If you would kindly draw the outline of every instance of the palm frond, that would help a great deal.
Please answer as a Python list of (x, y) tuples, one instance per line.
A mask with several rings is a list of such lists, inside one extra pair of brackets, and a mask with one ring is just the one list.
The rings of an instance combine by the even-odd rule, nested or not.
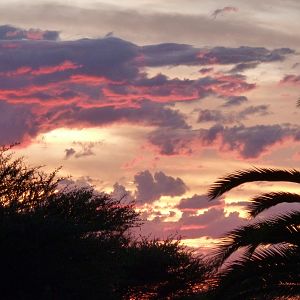
[(275, 169), (265, 168), (255, 168), (251, 169), (248, 169), (234, 172), (221, 178), (214, 183), (210, 188), (208, 193), (208, 197), (212, 200), (230, 190), (244, 183), (258, 181), (284, 181), (291, 182), (300, 183), (300, 172), (294, 169), (288, 170)]
[(218, 275), (218, 283), (215, 294), (215, 299), (218, 299), (221, 294), (223, 299), (239, 299), (243, 298), (250, 299), (253, 297), (256, 299), (274, 299), (277, 297), (291, 297), (300, 293), (300, 284), (299, 286), (300, 275), (299, 271), (300, 265), (300, 251), (299, 247), (284, 243), (265, 248), (261, 248), (250, 258), (247, 256), (243, 256), (233, 262), (227, 267), (220, 271)]
[(293, 211), (289, 213), (280, 215), (270, 219), (256, 222), (252, 224), (249, 224), (233, 230), (226, 234), (221, 240), (213, 255), (216, 267), (222, 265), (227, 258), (236, 251), (241, 248), (246, 247), (247, 251), (247, 256), (251, 257), (257, 247), (261, 245), (265, 245), (283, 243), (288, 243), (298, 245), (300, 245), (300, 211)]
[(281, 203), (300, 203), (300, 195), (296, 194), (297, 193), (281, 192), (274, 192), (270, 193), (267, 193), (254, 197), (246, 208), (250, 217), (256, 217), (257, 215), (265, 210)]

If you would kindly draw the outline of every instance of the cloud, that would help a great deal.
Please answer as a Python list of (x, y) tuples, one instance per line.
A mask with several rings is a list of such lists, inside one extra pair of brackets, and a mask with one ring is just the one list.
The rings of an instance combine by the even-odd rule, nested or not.
[(113, 187), (113, 190), (110, 195), (115, 199), (123, 201), (121, 202), (124, 203), (130, 203), (135, 201), (135, 199), (131, 192), (127, 190), (126, 189), (125, 187), (117, 182), (116, 182)]
[(65, 149), (65, 159), (68, 159), (74, 155), (75, 155), (76, 152), (74, 148), (69, 148)]
[(285, 84), (290, 84), (299, 85), (300, 83), (300, 75), (288, 74), (290, 75), (286, 75), (280, 82), (280, 83)]
[(225, 104), (222, 105), (225, 107), (227, 107), (238, 106), (248, 101), (248, 98), (244, 96), (230, 96), (226, 98), (228, 99), (227, 100)]
[[(187, 43), (191, 44), (196, 42), (200, 45), (206, 45), (208, 40), (211, 45), (228, 45), (232, 46), (247, 45), (256, 46), (267, 45), (271, 47), (277, 47), (283, 45), (299, 46), (299, 39), (295, 39), (295, 35), (288, 25), (283, 24), (278, 31), (278, 26), (267, 26), (266, 22), (259, 22), (253, 17), (258, 8), (270, 14), (270, 5), (256, 2), (239, 4), (244, 15), (240, 14), (235, 18), (231, 18), (229, 23), (227, 18), (208, 18), (204, 11), (197, 11), (196, 4), (192, 4), (191, 14), (180, 11), (175, 12), (171, 10), (158, 11), (158, 5), (153, 5), (156, 11), (150, 11), (149, 7), (139, 10), (103, 4), (81, 7), (75, 4), (46, 2), (42, 3), (28, 2), (16, 5), (15, 1), (2, 1), (0, 5), (0, 19), (6, 23), (12, 23), (25, 27), (52, 28), (62, 30), (62, 37), (87, 37), (104, 36), (108, 32), (113, 32), (124, 39), (143, 44), (158, 43), (165, 41), (175, 41), (179, 43)], [(277, 13), (277, 7), (294, 11), (299, 7), (299, 3), (284, 5), (277, 0), (275, 5), (272, 1), (273, 12)]]
[(75, 105), (60, 105), (49, 108), (49, 107), (44, 108), (36, 105), (11, 104), (0, 100), (0, 123), (2, 129), (0, 135), (0, 144), (9, 144), (17, 142), (28, 142), (39, 134), (63, 127), (68, 128), (85, 128), (101, 126), (108, 126), (115, 123), (127, 123), (138, 124), (142, 126), (155, 126), (164, 128), (190, 128), (186, 122), (184, 115), (177, 110), (167, 107), (163, 104), (146, 101), (141, 102), (138, 106), (134, 107), (114, 108), (113, 106), (109, 107), (94, 107), (86, 108)]
[(171, 130), (168, 128), (160, 128), (162, 129), (152, 131), (148, 135), (148, 140), (152, 145), (157, 147), (160, 154), (163, 155), (188, 155), (193, 152), (193, 148), (192, 143), (196, 136), (196, 131), (185, 129)]
[(248, 119), (248, 117), (253, 115), (264, 116), (270, 113), (267, 105), (259, 105), (257, 106), (250, 106), (238, 112), (234, 112), (226, 113), (226, 114), (219, 110), (211, 110), (207, 109), (203, 110), (200, 109), (200, 111), (197, 119), (198, 123), (207, 122), (212, 122), (225, 124), (226, 123), (233, 123), (240, 122), (244, 120)]
[(198, 71), (200, 72), (198, 73), (205, 74), (212, 72), (214, 69), (211, 67), (207, 67), (209, 68), (202, 68)]
[(36, 135), (39, 131), (41, 127), (33, 111), (32, 110), (32, 106), (28, 105), (17, 105), (9, 104), (3, 101), (0, 101), (0, 128), (1, 126), (0, 135), (0, 145), (8, 145), (23, 141), (23, 143), (28, 143), (31, 137)]
[(183, 195), (187, 191), (187, 187), (182, 179), (169, 176), (162, 172), (156, 172), (153, 176), (147, 169), (145, 171), (138, 173), (134, 176), (134, 181), (136, 185), (137, 189), (135, 194), (136, 200), (142, 203), (149, 203), (153, 202), (158, 199), (162, 196), (169, 196), (174, 197)]
[[(171, 128), (184, 131), (190, 128), (184, 115), (175, 108), (174, 104), (181, 101), (197, 101), (209, 96), (226, 100), (225, 105), (241, 104), (246, 98), (243, 94), (254, 89), (257, 85), (248, 82), (246, 77), (240, 74), (226, 74), (216, 73), (193, 79), (170, 78), (163, 74), (150, 76), (146, 73), (147, 67), (181, 65), (192, 65), (199, 66), (217, 64), (261, 63), (283, 60), (294, 51), (285, 48), (270, 50), (264, 48), (250, 47), (229, 48), (223, 47), (199, 48), (184, 44), (168, 43), (142, 46), (114, 37), (109, 36), (101, 39), (87, 39), (64, 41), (55, 39), (49, 40), (33, 40), (20, 38), (13, 41), (0, 39), (0, 101), (12, 118), (10, 122), (21, 125), (0, 136), (0, 143), (28, 141), (38, 134), (61, 127), (78, 128), (97, 126), (108, 126), (114, 123), (130, 123), (145, 126), (154, 126), (162, 129), (162, 133)], [(176, 153), (171, 144), (165, 144), (163, 153)], [(9, 30), (20, 30), (13, 27), (4, 27), (2, 37)], [(159, 138), (154, 131), (151, 140)], [(46, 31), (40, 31), (47, 37)], [(22, 111), (21, 107), (27, 107)]]
[(256, 158), (268, 150), (273, 146), (290, 138), (298, 142), (300, 136), (299, 132), (300, 128), (289, 124), (264, 125), (246, 126), (241, 124), (230, 127), (220, 124), (216, 124), (207, 129), (201, 129), (193, 130), (189, 129), (171, 130), (167, 129), (163, 130), (156, 130), (149, 134), (149, 142), (156, 146), (160, 154), (165, 155), (187, 155), (205, 148), (212, 147), (222, 152), (232, 152), (238, 154), (239, 157), (245, 159)]
[(59, 39), (59, 32), (57, 31), (47, 31), (49, 30), (44, 31), (39, 29), (31, 29), (27, 30), (8, 25), (0, 25), (0, 40), (11, 40), (9, 41), (18, 40), (45, 40), (54, 41)]
[(81, 149), (79, 151), (74, 149), (73, 147), (71, 148), (65, 149), (65, 159), (68, 159), (72, 157), (79, 158), (95, 155), (94, 151), (93, 153), (93, 148), (97, 145), (103, 143), (101, 142), (73, 142), (73, 145), (77, 145), (80, 146)]
[(245, 219), (240, 217), (238, 212), (234, 212), (227, 214), (223, 208), (211, 207), (208, 210), (201, 214), (194, 214), (193, 211), (184, 211), (181, 217), (175, 222), (165, 220), (165, 216), (160, 216), (158, 215), (151, 220), (145, 221), (142, 227), (143, 234), (150, 234), (160, 238), (165, 238), (172, 235), (178, 235), (184, 238), (191, 238), (189, 239), (204, 237), (219, 238), (227, 232), (246, 223)]
[(237, 114), (237, 118), (241, 120), (245, 119), (249, 116), (254, 115), (264, 116), (270, 113), (267, 105), (260, 105), (256, 106), (250, 106), (241, 111)]
[(219, 238), (227, 232), (245, 223), (246, 221), (245, 219), (240, 217), (238, 212), (232, 212), (227, 215), (223, 209), (215, 208), (210, 208), (209, 210), (200, 215), (193, 215), (188, 213), (184, 213), (179, 221), (179, 223), (183, 225), (180, 227), (185, 229), (184, 231), (180, 231), (180, 234), (186, 237), (190, 238), (194, 238), (204, 236), (208, 236), (214, 238)]
[(261, 63), (280, 61), (284, 60), (285, 56), (295, 53), (292, 49), (286, 48), (282, 48), (271, 50), (261, 47), (253, 47), (243, 46), (235, 48), (229, 47), (197, 48), (185, 44), (165, 43), (164, 44), (152, 45), (142, 47), (142, 57), (143, 61), (147, 66), (151, 66), (182, 65), (192, 65), (235, 64), (239, 64), (238, 68), (253, 67)]
[(109, 125), (116, 122), (125, 122), (138, 124), (148, 126), (154, 126), (174, 128), (190, 128), (185, 121), (184, 115), (177, 110), (174, 110), (159, 103), (155, 103), (148, 101), (143, 101), (134, 107), (126, 107), (114, 108), (113, 106), (107, 107), (93, 107), (87, 108), (76, 106), (66, 106), (63, 110), (61, 107), (57, 109), (53, 109), (48, 112), (48, 116), (52, 116), (52, 121), (60, 125), (58, 126), (81, 127), (102, 126)]
[(244, 158), (256, 158), (272, 146), (279, 142), (281, 142), (289, 137), (294, 138), (299, 130), (286, 125), (257, 125), (249, 127), (242, 125), (230, 127), (224, 127), (220, 125), (216, 125), (207, 130), (202, 133), (201, 139), (204, 144), (209, 144), (216, 141), (219, 136), (221, 141), (219, 149), (223, 151), (237, 151), (240, 156)]
[(196, 210), (205, 209), (214, 206), (219, 206), (223, 204), (224, 204), (223, 199), (221, 198), (219, 198), (215, 201), (209, 201), (207, 195), (202, 195), (194, 194), (193, 196), (189, 198), (185, 198), (181, 199), (179, 204), (175, 207), (183, 211), (192, 210), (192, 211)]
[(217, 9), (213, 12), (211, 16), (215, 19), (217, 18), (217, 16), (225, 13), (232, 12), (238, 12), (238, 8), (230, 6), (226, 6), (228, 7), (225, 7), (221, 9)]
[(252, 62), (248, 63), (240, 63), (234, 66), (229, 72), (232, 73), (240, 73), (245, 71), (249, 69), (253, 69), (257, 67), (259, 63), (257, 62)]
[[(289, 53), (277, 50), (270, 51), (265, 49), (259, 58), (254, 48), (252, 53), (249, 49), (219, 48), (204, 50), (187, 45), (173, 44), (164, 44), (140, 47), (129, 42), (112, 37), (102, 39), (69, 41), (31, 41), (25, 40), (15, 41), (15, 46), (6, 48), (6, 41), (2, 41), (3, 50), (0, 59), (0, 99), (12, 103), (34, 103), (53, 106), (59, 103), (76, 103), (85, 106), (94, 106), (101, 107), (114, 105), (119, 106), (129, 105), (134, 106), (136, 102), (145, 99), (157, 102), (171, 102), (196, 100), (211, 94), (224, 97), (239, 96), (238, 94), (255, 88), (254, 84), (247, 83), (246, 77), (239, 75), (216, 75), (192, 80), (173, 78), (160, 74), (150, 78), (144, 73), (144, 67), (171, 65), (199, 65), (216, 63), (225, 64), (231, 64), (236, 61), (251, 60), (251, 55), (262, 62), (281, 60)], [(276, 51), (281, 54), (272, 55)]]
[(224, 115), (221, 111), (217, 110), (214, 110), (207, 109), (203, 110), (200, 110), (197, 121), (198, 123), (207, 122), (229, 123), (232, 123), (236, 121), (235, 116), (234, 118), (233, 114), (228, 115)]

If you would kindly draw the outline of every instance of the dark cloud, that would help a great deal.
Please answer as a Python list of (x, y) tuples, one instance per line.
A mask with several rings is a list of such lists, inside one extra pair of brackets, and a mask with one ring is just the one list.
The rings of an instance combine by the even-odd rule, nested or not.
[(249, 69), (253, 69), (257, 67), (259, 63), (257, 62), (252, 62), (250, 63), (242, 63), (238, 64), (232, 68), (229, 72), (232, 73), (240, 73), (245, 71)]
[(230, 230), (245, 223), (245, 219), (240, 217), (238, 212), (232, 212), (227, 215), (223, 209), (212, 208), (200, 215), (183, 214), (179, 222), (185, 230), (180, 232), (180, 234), (190, 238), (195, 238), (203, 236), (208, 236), (214, 238), (218, 238), (220, 237)]
[(212, 72), (214, 69), (211, 67), (207, 68), (202, 68), (198, 71), (200, 72), (198, 73), (205, 74)]
[(168, 176), (164, 173), (160, 171), (155, 173), (154, 176), (147, 170), (139, 173), (135, 175), (134, 180), (137, 188), (135, 196), (137, 201), (144, 203), (150, 203), (158, 199), (162, 196), (171, 196), (171, 197), (183, 195), (187, 191), (187, 187), (183, 181), (179, 177), (175, 178), (171, 176)]
[(248, 117), (248, 116), (255, 115), (264, 116), (270, 113), (267, 105), (259, 105), (257, 106), (250, 106), (241, 111), (237, 114), (237, 118), (241, 120), (242, 120)]
[(300, 75), (288, 74), (290, 75), (286, 75), (281, 81), (281, 83), (286, 84), (294, 84), (299, 85), (300, 83)]
[[(144, 126), (157, 126), (163, 128), (190, 128), (186, 122), (184, 115), (178, 111), (168, 107), (163, 104), (148, 101), (144, 101), (135, 107), (126, 107), (122, 108), (106, 107), (85, 108), (74, 105), (61, 105), (46, 109), (30, 105), (12, 104), (0, 101), (0, 123), (2, 129), (0, 135), (0, 144), (9, 144), (17, 142), (28, 142), (38, 134), (62, 127), (77, 128), (99, 126), (107, 126), (117, 122), (121, 123), (124, 122), (143, 125)], [(76, 153), (66, 152), (66, 158), (73, 156), (79, 157), (91, 153), (92, 149), (88, 148), (84, 150), (87, 146), (82, 147), (78, 144), (82, 149), (74, 149), (75, 143), (72, 148)]]
[(72, 148), (65, 149), (65, 159), (67, 159), (71, 157), (80, 158), (88, 156), (96, 155), (95, 154), (93, 150), (94, 147), (103, 143), (100, 141), (98, 142), (73, 142), (73, 145), (81, 147), (80, 148), (80, 150), (75, 150), (72, 146)]
[(286, 48), (281, 48), (273, 50), (270, 50), (263, 47), (250, 47), (244, 46), (236, 48), (226, 47), (200, 48), (196, 48), (189, 45), (181, 44), (169, 43), (167, 44), (162, 44), (146, 46), (142, 47), (143, 62), (148, 66), (184, 65), (194, 65), (233, 64), (241, 65), (236, 68), (242, 68), (246, 66), (253, 67), (261, 63), (265, 63), (284, 60), (285, 56), (296, 53), (292, 49)]
[(168, 128), (164, 128), (152, 131), (148, 136), (148, 139), (150, 143), (158, 148), (160, 154), (165, 155), (179, 155), (177, 154), (186, 155), (192, 153), (192, 147), (191, 143), (195, 138), (196, 132), (192, 130), (185, 129), (171, 130)]
[(74, 155), (75, 155), (76, 152), (74, 148), (69, 148), (65, 149), (65, 159), (68, 159)]
[(38, 118), (37, 119), (32, 111), (32, 106), (28, 105), (17, 105), (9, 104), (5, 102), (0, 100), (0, 145), (7, 145), (17, 143), (22, 141), (26, 143), (30, 140), (30, 138), (38, 133), (41, 128)]
[(9, 41), (18, 40), (49, 40), (54, 41), (59, 39), (59, 32), (57, 31), (47, 31), (49, 30), (44, 31), (39, 29), (29, 29), (27, 30), (8, 25), (1, 25), (0, 28), (0, 40), (11, 40)]
[(267, 105), (259, 105), (257, 106), (250, 106), (238, 112), (223, 113), (221, 110), (211, 110), (207, 109), (203, 110), (200, 110), (199, 115), (197, 120), (199, 123), (204, 122), (212, 122), (225, 124), (226, 123), (233, 123), (242, 121), (248, 118), (252, 115), (264, 116), (270, 113)]
[(142, 47), (142, 51), (143, 59), (146, 65), (154, 67), (155, 66), (178, 65), (184, 64), (185, 65), (199, 65), (200, 63), (197, 58), (200, 50), (190, 45), (171, 43), (164, 43), (166, 44), (151, 45)]
[(66, 178), (60, 181), (58, 184), (59, 189), (71, 189), (71, 190), (75, 188), (89, 188), (94, 187), (97, 182), (99, 185), (99, 180), (96, 180), (92, 178), (89, 176), (81, 176), (77, 178)]
[[(1, 49), (0, 64), (0, 72), (7, 72), (11, 71), (20, 72), (20, 68), (29, 70), (21, 75), (28, 81), (35, 84), (44, 84), (48, 82), (59, 81), (63, 79), (70, 79), (70, 76), (77, 74), (95, 76), (104, 76), (112, 80), (129, 80), (137, 75), (139, 71), (136, 64), (132, 63), (134, 59), (138, 56), (138, 47), (133, 44), (120, 39), (112, 38), (96, 39), (92, 40), (88, 39), (84, 39), (75, 41), (15, 41), (15, 47)], [(72, 72), (62, 69), (54, 70), (48, 73), (43, 72), (46, 68), (58, 66), (66, 62), (72, 62), (75, 68), (71, 68)], [(14, 57), (13, 61), (10, 57)], [(10, 58), (8, 63), (7, 58)], [(36, 74), (38, 76), (31, 76)], [(9, 75), (10, 73), (4, 74)]]
[(238, 8), (230, 6), (226, 6), (226, 7), (220, 9), (216, 9), (212, 14), (211, 16), (215, 19), (219, 15), (230, 12), (237, 12), (238, 10)]
[(291, 138), (295, 140), (300, 140), (300, 128), (297, 126), (293, 126), (288, 124), (276, 125), (258, 125), (247, 127), (241, 124), (230, 127), (217, 124), (208, 129), (190, 130), (192, 129), (170, 130), (168, 129), (155, 131), (149, 134), (149, 141), (158, 148), (159, 154), (166, 155), (191, 154), (193, 151), (197, 151), (207, 147), (213, 147), (223, 152), (236, 152), (241, 158), (256, 158), (276, 144), (283, 141), (288, 138)]
[(143, 125), (176, 128), (190, 128), (185, 121), (184, 115), (177, 110), (174, 110), (159, 103), (155, 103), (148, 101), (143, 101), (135, 107), (113, 108), (115, 107), (100, 107), (84, 108), (76, 106), (67, 107), (58, 111), (54, 109), (47, 115), (53, 115), (52, 121), (66, 126), (75, 127), (80, 124), (87, 127), (94, 126), (102, 126), (111, 124), (115, 122), (129, 122)]
[[(242, 94), (255, 88), (255, 84), (248, 83), (246, 77), (240, 74), (214, 74), (196, 79), (186, 79), (170, 78), (162, 74), (149, 77), (144, 67), (171, 65), (186, 65), (225, 64), (274, 61), (283, 59), (293, 51), (286, 49), (269, 50), (264, 48), (251, 47), (229, 48), (222, 47), (208, 48), (198, 48), (188, 45), (175, 43), (140, 46), (118, 38), (109, 36), (101, 39), (84, 39), (72, 41), (50, 40), (30, 40), (21, 38), (13, 41), (4, 40), (0, 41), (0, 100), (6, 112), (12, 118), (6, 124), (16, 124), (15, 129), (10, 128), (0, 139), (0, 143), (28, 140), (40, 133), (61, 127), (78, 128), (96, 126), (106, 126), (113, 123), (122, 122), (159, 127), (159, 131), (154, 131), (149, 137), (151, 143), (163, 145), (162, 154), (175, 154), (180, 149), (187, 153), (190, 151), (190, 145), (184, 145), (185, 141), (194, 140), (195, 132), (191, 132), (185, 116), (172, 106), (179, 101), (196, 101), (211, 96), (226, 100), (225, 105), (242, 103), (246, 98)], [(75, 149), (76, 155), (91, 154), (91, 148), (81, 152)], [(2, 28), (2, 37), (7, 32), (16, 28), (7, 26)], [(165, 138), (171, 128), (177, 131)], [(26, 110), (18, 109), (26, 104)], [(40, 31), (47, 37), (47, 31)], [(188, 133), (187, 137), (179, 136)]]
[(142, 231), (146, 234), (150, 234), (160, 238), (165, 238), (173, 234), (179, 235), (183, 238), (197, 238), (207, 236), (211, 238), (218, 238), (227, 232), (246, 223), (245, 219), (240, 217), (238, 212), (232, 212), (227, 215), (224, 209), (212, 207), (202, 214), (196, 215), (191, 211), (185, 211), (177, 222), (165, 221), (165, 217), (156, 217), (150, 221), (145, 221), (142, 227)]
[(248, 101), (248, 98), (244, 96), (229, 96), (227, 99), (226, 103), (222, 106), (227, 107), (238, 106)]
[(249, 63), (256, 62), (254, 63), (263, 62), (269, 62), (280, 61), (284, 60), (286, 55), (294, 54), (295, 52), (294, 50), (287, 48), (281, 48), (273, 50), (269, 50), (263, 47), (249, 47), (244, 46), (237, 48), (231, 48), (219, 47), (213, 48), (210, 55), (217, 57), (217, 61), (223, 64), (232, 64)]
[(181, 210), (195, 210), (204, 209), (208, 208), (212, 206), (219, 206), (223, 204), (223, 199), (221, 198), (219, 198), (215, 201), (209, 201), (207, 195), (200, 195), (196, 194), (189, 198), (185, 198), (181, 199), (179, 204), (176, 207)]
[(223, 111), (216, 110), (212, 110), (207, 109), (203, 110), (200, 110), (197, 121), (198, 123), (205, 122), (229, 123), (231, 123), (235, 121), (235, 119), (233, 115), (226, 115), (221, 112)]
[(113, 187), (113, 190), (110, 195), (115, 199), (120, 200), (122, 200), (123, 203), (130, 203), (135, 201), (135, 199), (131, 192), (127, 190), (124, 186), (118, 183), (115, 183)]
[(256, 158), (271, 146), (283, 140), (288, 137), (295, 137), (295, 134), (299, 131), (287, 125), (259, 125), (248, 127), (243, 125), (231, 127), (225, 127), (218, 125), (212, 127), (208, 130), (203, 132), (201, 139), (206, 145), (216, 141), (217, 137), (221, 137), (222, 141), (219, 148), (228, 151), (237, 151), (244, 158)]

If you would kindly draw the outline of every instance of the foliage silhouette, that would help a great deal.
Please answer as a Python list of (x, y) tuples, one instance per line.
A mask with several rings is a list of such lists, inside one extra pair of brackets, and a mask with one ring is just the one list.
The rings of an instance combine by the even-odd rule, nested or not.
[[(212, 297), (214, 299), (255, 299), (275, 299), (281, 297), (289, 298), (300, 295), (300, 210), (294, 210), (282, 214), (256, 221), (227, 233), (216, 250), (213, 259), (213, 265), (218, 271), (215, 280), (215, 290)], [(211, 188), (208, 194), (211, 200), (244, 183), (256, 181), (284, 181), (300, 183), (300, 172), (296, 170), (264, 169), (255, 168), (236, 172), (219, 179)], [(300, 198), (298, 194), (286, 192), (260, 194), (251, 200), (247, 208), (250, 218), (254, 218), (268, 209), (281, 203), (300, 203)], [(245, 250), (240, 257), (226, 264), (227, 260), (233, 253), (237, 253), (241, 249)]]
[[(181, 246), (179, 241), (173, 242), (170, 238), (161, 242), (155, 238), (151, 240), (144, 238), (139, 242), (134, 242), (127, 250), (129, 254), (125, 268), (128, 279), (134, 281), (128, 293), (136, 299), (175, 299), (190, 295), (195, 293), (197, 285), (205, 280), (208, 271), (201, 257), (193, 256), (192, 252)], [(147, 272), (145, 272), (145, 266), (147, 266)]]
[(195, 285), (202, 281), (207, 273), (202, 258), (196, 258), (178, 242), (153, 240), (144, 238), (139, 241), (134, 239), (130, 233), (131, 228), (142, 225), (133, 203), (126, 204), (92, 188), (79, 188), (61, 187), (62, 178), (57, 177), (57, 171), (47, 175), (39, 168), (27, 166), (22, 159), (16, 159), (6, 147), (0, 151), (0, 261), (2, 274), (0, 284), (2, 299), (134, 299), (133, 296), (144, 296), (136, 299), (167, 299), (190, 293)]

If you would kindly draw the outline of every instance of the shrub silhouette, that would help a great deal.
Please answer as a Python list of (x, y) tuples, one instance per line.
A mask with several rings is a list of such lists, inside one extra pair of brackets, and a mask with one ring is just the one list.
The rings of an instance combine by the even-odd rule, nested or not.
[(125, 204), (104, 193), (100, 193), (91, 188), (60, 188), (61, 178), (57, 177), (57, 171), (47, 175), (39, 168), (27, 166), (22, 159), (15, 159), (7, 148), (3, 148), (0, 153), (0, 231), (1, 299), (135, 299), (168, 299), (191, 293), (194, 286), (205, 279), (206, 271), (202, 258), (197, 258), (176, 242), (142, 238), (139, 242), (130, 235), (130, 228), (142, 225), (138, 214), (134, 209), (133, 203)]

